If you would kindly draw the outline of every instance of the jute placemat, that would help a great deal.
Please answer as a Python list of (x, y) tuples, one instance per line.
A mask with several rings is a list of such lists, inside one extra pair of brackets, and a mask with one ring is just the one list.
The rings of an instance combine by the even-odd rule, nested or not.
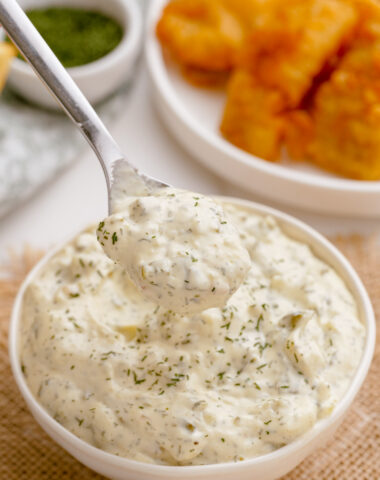
[[(52, 441), (34, 421), (18, 391), (12, 376), (9, 364), (7, 349), (8, 323), (14, 297), (21, 282), (39, 256), (34, 252), (27, 249), (22, 257), (13, 257), (10, 262), (9, 279), (0, 281), (0, 479), (12, 480), (32, 480), (101, 479), (101, 477), (83, 466)], [(282, 480), (380, 480), (380, 338), (378, 334), (375, 357), (369, 375), (346, 419), (331, 442), (306, 460)], [(365, 283), (373, 302), (377, 318), (380, 319), (380, 250), (374, 239), (363, 239), (353, 237), (336, 239), (335, 243), (351, 261)]]

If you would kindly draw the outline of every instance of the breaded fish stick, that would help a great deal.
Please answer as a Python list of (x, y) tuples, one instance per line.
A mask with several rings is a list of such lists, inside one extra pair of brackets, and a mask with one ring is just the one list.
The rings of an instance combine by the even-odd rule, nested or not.
[(284, 124), (281, 115), (284, 105), (284, 99), (278, 91), (259, 85), (253, 76), (247, 70), (237, 70), (232, 75), (227, 86), (227, 101), (220, 129), (224, 137), (237, 146), (257, 156), (274, 161), (278, 159), (280, 151), (280, 144), (284, 128)]
[(289, 108), (296, 108), (312, 85), (314, 77), (322, 70), (328, 59), (337, 53), (353, 32), (357, 21), (357, 14), (353, 7), (345, 0), (289, 0), (285, 2), (281, 0), (271, 0), (268, 7), (256, 18), (256, 26), (247, 41), (247, 46), (243, 60), (245, 66), (249, 68), (263, 86), (279, 89), (284, 94)]

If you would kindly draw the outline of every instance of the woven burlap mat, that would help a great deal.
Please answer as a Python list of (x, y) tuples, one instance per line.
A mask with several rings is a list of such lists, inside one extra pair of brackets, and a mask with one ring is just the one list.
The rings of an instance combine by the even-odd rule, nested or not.
[[(9, 279), (0, 281), (0, 479), (10, 480), (101, 479), (101, 477), (83, 466), (52, 441), (35, 422), (27, 409), (12, 377), (7, 350), (8, 323), (14, 297), (21, 282), (30, 268), (38, 258), (38, 254), (27, 249), (22, 257), (12, 257), (9, 267)], [(380, 480), (380, 344), (378, 335), (376, 345), (376, 353), (368, 376), (355, 402), (342, 425), (331, 442), (311, 456), (282, 480)], [(335, 243), (351, 261), (363, 280), (370, 294), (378, 320), (380, 316), (380, 250), (374, 239), (351, 238), (338, 238)]]

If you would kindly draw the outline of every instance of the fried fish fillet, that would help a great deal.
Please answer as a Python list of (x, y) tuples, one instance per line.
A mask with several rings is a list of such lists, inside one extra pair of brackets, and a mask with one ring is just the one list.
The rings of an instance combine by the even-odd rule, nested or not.
[(290, 108), (296, 108), (311, 86), (314, 78), (323, 68), (325, 64), (348, 40), (353, 33), (357, 22), (357, 13), (353, 6), (343, 0), (289, 0), (285, 2), (281, 0), (272, 0), (256, 19), (255, 26), (247, 39), (242, 61), (263, 86), (279, 89), (284, 95)]
[(156, 28), (156, 32), (160, 41), (180, 64), (187, 68), (213, 72), (223, 72), (231, 70), (235, 66), (239, 50), (242, 44), (244, 33), (243, 27), (235, 15), (225, 8), (220, 0), (172, 0), (165, 8)]
[(16, 49), (10, 44), (3, 41), (0, 45), (0, 92), (4, 88), (8, 74), (12, 58), (16, 55)]
[(330, 70), (336, 54), (356, 26), (357, 18), (354, 9), (343, 0), (290, 0), (285, 4), (278, 0), (268, 0), (265, 7), (255, 20), (257, 26), (247, 37), (239, 60), (240, 69), (233, 74), (227, 87), (227, 101), (220, 129), (224, 137), (241, 148), (253, 154), (272, 161), (279, 159), (282, 144), (284, 140), (293, 156), (302, 157), (308, 146), (313, 133), (313, 124), (308, 113), (299, 110), (301, 102), (314, 85), (315, 80), (329, 63)]
[(284, 120), (281, 115), (285, 104), (282, 94), (275, 89), (261, 86), (248, 70), (236, 70), (230, 77), (227, 88), (227, 101), (220, 129), (223, 136), (235, 145), (257, 156), (273, 161), (277, 160), (279, 156), (282, 136), (284, 131)]
[(315, 105), (312, 113), (314, 125), (314, 137), (308, 149), (309, 156), (312, 161), (323, 168), (348, 177), (365, 180), (374, 180), (380, 178), (380, 38), (376, 41), (368, 42), (364, 40), (358, 42), (344, 57), (341, 63), (328, 82), (324, 83), (317, 92), (315, 99)]

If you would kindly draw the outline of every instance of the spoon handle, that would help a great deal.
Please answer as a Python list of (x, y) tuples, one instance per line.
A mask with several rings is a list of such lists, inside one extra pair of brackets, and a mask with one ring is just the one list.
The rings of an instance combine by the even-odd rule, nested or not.
[(110, 195), (112, 172), (112, 164), (116, 161), (124, 158), (120, 149), (88, 101), (36, 29), (15, 0), (0, 0), (0, 22), (3, 26), (12, 40), (31, 65), (37, 74), (68, 115), (81, 131), (96, 154), (102, 166), (106, 179), (109, 199)]

